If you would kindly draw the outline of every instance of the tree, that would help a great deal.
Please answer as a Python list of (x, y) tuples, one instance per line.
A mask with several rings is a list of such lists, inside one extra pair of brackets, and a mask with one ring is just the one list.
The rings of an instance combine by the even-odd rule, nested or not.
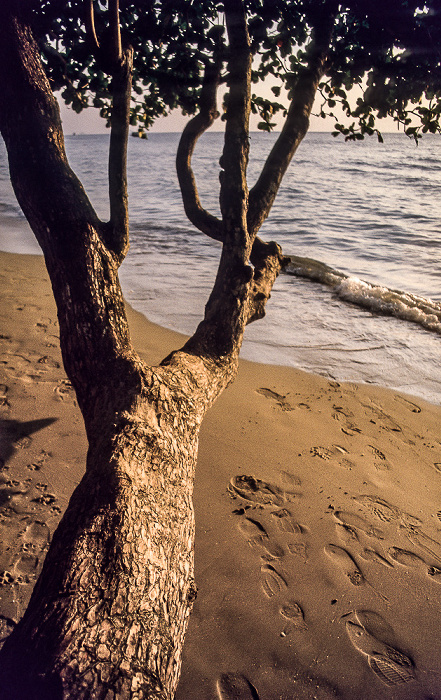
[[(58, 700), (62, 698), (140, 698), (172, 699), (179, 679), (181, 649), (194, 596), (192, 490), (200, 424), (206, 411), (235, 376), (245, 324), (262, 317), (274, 282), (285, 261), (279, 247), (256, 236), (275, 199), (282, 177), (306, 132), (317, 91), (324, 93), (323, 114), (339, 100), (355, 124), (337, 127), (348, 139), (378, 132), (374, 115), (393, 114), (412, 136), (439, 129), (441, 20), (437, 2), (386, 0), (380, 6), (366, 0), (292, 0), (198, 0), (147, 0), (101, 3), (55, 0), (39, 3), (10, 0), (0, 7), (0, 129), (8, 150), (11, 178), (17, 198), (42, 248), (58, 309), (63, 360), (84, 418), (89, 445), (85, 476), (75, 491), (53, 540), (25, 615), (3, 647), (0, 657), (0, 691), (5, 698)], [(222, 242), (219, 269), (201, 322), (191, 338), (156, 367), (145, 366), (132, 348), (117, 271), (128, 250), (129, 236), (125, 164), (129, 123), (139, 123), (141, 135), (158, 113), (177, 106), (194, 115), (183, 132), (177, 156), (178, 173), (187, 216), (204, 233)], [(52, 89), (63, 89), (64, 98), (80, 111), (91, 99), (110, 123), (109, 176), (110, 222), (100, 221), (66, 158), (58, 107)], [(225, 80), (228, 88), (225, 104), (225, 138), (221, 164), (221, 220), (202, 209), (190, 161), (197, 140), (217, 116), (216, 89)], [(252, 109), (261, 115), (260, 128), (271, 129), (273, 113), (285, 111), (285, 123), (255, 186), (249, 192), (246, 177), (249, 152), (249, 119)], [(269, 75), (281, 76), (282, 86), (272, 86), (275, 96), (286, 86), (289, 106), (251, 94), (252, 83)], [(354, 108), (346, 92), (367, 75), (367, 87)], [(413, 111), (421, 119), (417, 127), (407, 121)], [(223, 11), (227, 33), (216, 16)]]

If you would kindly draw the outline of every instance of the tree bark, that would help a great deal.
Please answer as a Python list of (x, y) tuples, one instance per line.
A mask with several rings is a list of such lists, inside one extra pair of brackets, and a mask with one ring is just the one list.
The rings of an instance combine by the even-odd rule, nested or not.
[[(246, 180), (251, 62), (248, 36), (242, 0), (224, 1), (231, 54), (229, 64), (230, 88), (221, 191), (222, 222), (214, 224), (223, 245), (218, 274), (202, 320), (192, 339), (154, 368), (142, 363), (132, 347), (117, 270), (128, 246), (127, 192), (124, 180), (130, 74), (130, 53), (119, 47), (114, 60), (114, 94), (113, 147), (110, 158), (111, 221), (100, 221), (66, 158), (58, 107), (40, 62), (39, 52), (26, 19), (13, 12), (13, 1), (0, 4), (0, 129), (8, 151), (11, 179), (17, 198), (42, 248), (57, 304), (63, 362), (76, 392), (89, 443), (85, 476), (75, 491), (52, 542), (27, 610), (0, 653), (0, 697), (6, 700), (126, 700), (172, 700), (179, 677), (183, 640), (196, 591), (193, 568), (194, 523), (192, 493), (200, 424), (206, 411), (236, 374), (245, 324), (261, 315), (283, 261), (279, 246), (259, 241), (249, 218), (249, 200)], [(184, 186), (189, 185), (190, 198), (198, 205), (190, 164), (194, 132), (184, 145)], [(211, 222), (196, 206), (196, 218)], [(115, 21), (119, 3), (112, 2)]]
[(117, 273), (121, 255), (106, 245), (106, 225), (99, 221), (80, 184), (67, 163), (57, 105), (40, 64), (37, 48), (26, 23), (3, 8), (1, 12), (0, 73), (0, 127), (8, 149), (12, 185), (43, 250), (58, 308), (61, 347), (66, 371), (74, 386), (84, 418), (89, 444), (86, 473), (74, 494), (54, 538), (27, 611), (4, 646), (0, 658), (0, 692), (6, 700), (80, 698), (173, 698), (178, 680), (182, 644), (195, 592), (193, 569), (193, 521), (192, 492), (199, 428), (204, 413), (236, 372), (238, 358), (222, 358), (213, 347), (205, 358), (179, 350), (160, 367), (148, 368), (137, 357), (131, 345)]

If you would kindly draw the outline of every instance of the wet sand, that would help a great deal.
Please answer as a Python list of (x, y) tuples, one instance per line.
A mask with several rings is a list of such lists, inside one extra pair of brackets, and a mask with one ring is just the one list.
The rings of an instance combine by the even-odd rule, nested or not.
[[(196, 577), (199, 591), (186, 640), (182, 676), (176, 700), (296, 700), (337, 697), (349, 700), (421, 700), (441, 698), (441, 408), (412, 397), (369, 385), (339, 383), (292, 369), (242, 362), (237, 380), (220, 398), (203, 423), (195, 489), (196, 533)], [(41, 257), (0, 253), (0, 639), (5, 637), (23, 612), (53, 532), (84, 467), (86, 444), (82, 422), (73, 391), (62, 369), (55, 308)], [(183, 337), (154, 325), (129, 308), (133, 342), (143, 358), (154, 365), (182, 342)]]

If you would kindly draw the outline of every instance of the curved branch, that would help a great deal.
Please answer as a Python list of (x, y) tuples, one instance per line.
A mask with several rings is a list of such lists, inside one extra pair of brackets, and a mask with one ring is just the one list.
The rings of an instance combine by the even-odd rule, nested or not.
[(204, 319), (199, 325), (196, 331), (183, 348), (185, 352), (197, 355), (207, 363), (222, 368), (223, 381), (230, 381), (237, 370), (238, 358), (248, 314), (251, 287), (253, 278), (253, 269), (249, 263), (251, 244), (247, 228), (248, 189), (246, 179), (249, 149), (249, 120), (251, 104), (251, 63), (252, 59), (245, 10), (242, 0), (223, 0), (229, 41), (228, 80), (229, 87), (224, 146), (221, 162), (222, 167), (220, 200), (223, 231), (223, 248), (215, 283), (206, 307)]
[(200, 110), (198, 114), (188, 122), (181, 135), (176, 158), (176, 168), (184, 207), (187, 217), (197, 228), (208, 236), (219, 241), (223, 240), (222, 222), (204, 209), (200, 201), (195, 177), (191, 164), (191, 159), (197, 142), (200, 137), (213, 123), (219, 115), (216, 102), (217, 91), (220, 81), (220, 76), (222, 61), (217, 57), (213, 64), (206, 63), (201, 93)]
[(314, 38), (310, 53), (310, 59), (308, 65), (300, 75), (294, 88), (288, 114), (284, 126), (267, 159), (258, 180), (250, 192), (249, 198), (248, 225), (251, 236), (255, 235), (269, 214), (283, 177), (297, 149), (309, 129), (309, 120), (318, 86), (326, 70), (335, 17), (336, 7), (332, 0), (328, 15), (325, 19), (322, 14), (317, 19), (317, 25), (314, 31)]

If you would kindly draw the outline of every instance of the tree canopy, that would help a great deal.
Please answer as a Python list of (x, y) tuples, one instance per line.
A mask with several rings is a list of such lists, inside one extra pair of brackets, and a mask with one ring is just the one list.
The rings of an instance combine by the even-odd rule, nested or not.
[[(422, 133), (439, 131), (441, 76), (441, 8), (438, 0), (422, 3), (418, 0), (346, 0), (340, 3), (329, 0), (247, 0), (245, 4), (253, 58), (252, 80), (255, 85), (271, 76), (274, 99), (254, 95), (252, 110), (260, 115), (259, 129), (269, 130), (275, 125), (274, 117), (279, 111), (285, 114), (295, 86), (317, 46), (318, 37), (330, 21), (333, 25), (325, 71), (319, 90), (322, 97), (320, 116), (333, 116), (338, 103), (350, 122), (343, 125), (337, 120), (336, 131), (352, 139), (381, 132), (381, 117), (392, 116), (408, 135), (418, 137)], [(225, 68), (229, 50), (222, 2), (215, 0), (146, 0), (135, 2), (121, 0), (119, 14), (121, 46), (134, 46), (131, 123), (144, 133), (157, 118), (178, 107), (185, 113), (192, 114), (199, 108), (204, 70), (216, 60), (222, 65), (219, 83), (227, 83), (228, 77)], [(34, 5), (34, 25), (48, 76), (54, 90), (60, 90), (64, 101), (78, 112), (89, 106), (97, 108), (105, 119), (110, 120), (111, 108), (110, 72), (118, 53), (116, 2), (48, 0)], [(353, 87), (360, 88), (356, 101), (348, 97)]]

